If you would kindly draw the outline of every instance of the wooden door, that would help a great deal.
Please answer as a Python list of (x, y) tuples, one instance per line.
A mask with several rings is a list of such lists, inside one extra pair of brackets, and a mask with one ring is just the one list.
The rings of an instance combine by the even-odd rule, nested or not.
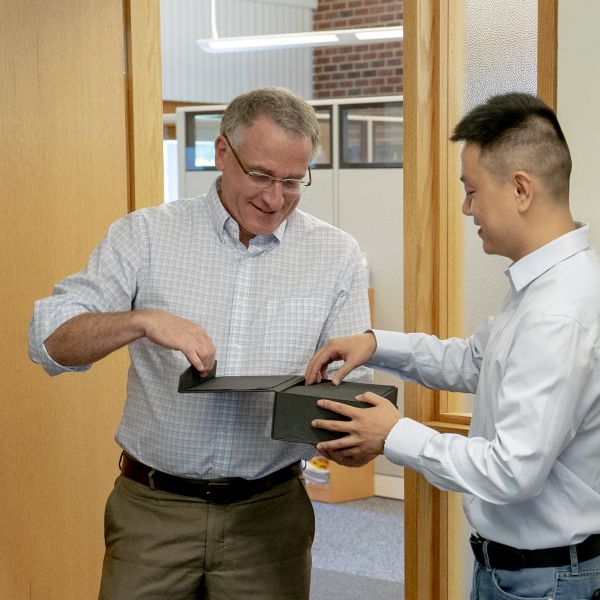
[[(136, 89), (131, 67), (133, 54), (124, 52), (125, 39), (130, 47), (140, 10), (144, 21), (153, 10), (157, 25), (145, 30), (159, 49), (157, 2), (111, 0), (54, 0), (50, 2), (0, 0), (0, 365), (0, 600), (87, 600), (96, 598), (103, 552), (103, 506), (116, 475), (119, 452), (113, 438), (122, 411), (128, 358), (123, 350), (100, 362), (87, 374), (69, 374), (51, 378), (27, 359), (27, 329), (34, 301), (51, 293), (54, 282), (80, 269), (110, 223), (126, 213), (135, 200), (136, 171), (149, 157), (153, 167), (162, 160), (138, 147), (155, 121), (160, 139), (160, 55), (146, 52), (143, 79), (156, 90), (157, 105), (145, 103), (153, 118), (145, 119), (137, 141), (131, 138), (139, 121), (132, 92), (143, 95), (142, 83)], [(162, 198), (160, 174), (145, 181), (147, 192), (139, 203), (148, 203), (152, 187), (155, 202)]]

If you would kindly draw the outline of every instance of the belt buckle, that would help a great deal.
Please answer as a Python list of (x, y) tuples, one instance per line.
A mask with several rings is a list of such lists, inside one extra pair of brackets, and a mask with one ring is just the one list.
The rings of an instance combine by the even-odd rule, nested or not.
[(207, 501), (217, 504), (226, 504), (234, 501), (235, 494), (229, 493), (236, 487), (230, 483), (226, 482), (210, 481), (206, 486), (205, 496)]

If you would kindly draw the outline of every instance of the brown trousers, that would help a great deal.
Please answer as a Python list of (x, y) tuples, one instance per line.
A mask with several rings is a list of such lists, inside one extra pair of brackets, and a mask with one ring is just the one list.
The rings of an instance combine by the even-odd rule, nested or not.
[(314, 535), (314, 512), (301, 478), (297, 477), (244, 501), (223, 505), (211, 504), (203, 500), (156, 491), (120, 475), (107, 502), (105, 517), (105, 538), (106, 546), (99, 600), (248, 600), (309, 600), (311, 556), (310, 551)]

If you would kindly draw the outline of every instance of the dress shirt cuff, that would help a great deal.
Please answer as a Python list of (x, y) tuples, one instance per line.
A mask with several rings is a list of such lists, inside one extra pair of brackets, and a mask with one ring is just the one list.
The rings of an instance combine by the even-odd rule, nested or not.
[(392, 429), (385, 440), (384, 450), (384, 454), (391, 462), (411, 468), (416, 470), (420, 470), (420, 461), (424, 448), (432, 438), (433, 436), (438, 435), (437, 431), (409, 418), (401, 418)]
[(39, 362), (46, 372), (50, 375), (57, 375), (66, 372), (81, 372), (86, 371), (91, 368), (91, 365), (67, 366), (61, 364), (55, 361), (49, 354), (44, 344), (42, 344), (39, 349)]
[(397, 369), (407, 362), (406, 356), (412, 352), (407, 335), (399, 332), (372, 329), (371, 331), (374, 335), (376, 339), (377, 347), (375, 352), (369, 360), (367, 364), (372, 367), (379, 368)]
[(369, 360), (365, 364), (365, 366), (379, 370), (385, 371), (404, 380), (410, 381), (419, 382), (403, 372), (403, 368), (409, 368), (413, 354), (413, 350), (409, 341), (409, 337), (406, 333), (371, 329), (370, 331), (375, 336), (377, 345), (376, 350)]

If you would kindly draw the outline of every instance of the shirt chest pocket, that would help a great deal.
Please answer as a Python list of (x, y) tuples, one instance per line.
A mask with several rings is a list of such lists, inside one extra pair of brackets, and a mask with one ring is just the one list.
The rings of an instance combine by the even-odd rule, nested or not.
[(293, 297), (269, 304), (265, 333), (265, 354), (273, 367), (278, 371), (288, 373), (296, 372), (301, 373), (312, 356), (315, 350), (320, 336), (329, 313), (329, 304), (323, 299), (308, 297)]

